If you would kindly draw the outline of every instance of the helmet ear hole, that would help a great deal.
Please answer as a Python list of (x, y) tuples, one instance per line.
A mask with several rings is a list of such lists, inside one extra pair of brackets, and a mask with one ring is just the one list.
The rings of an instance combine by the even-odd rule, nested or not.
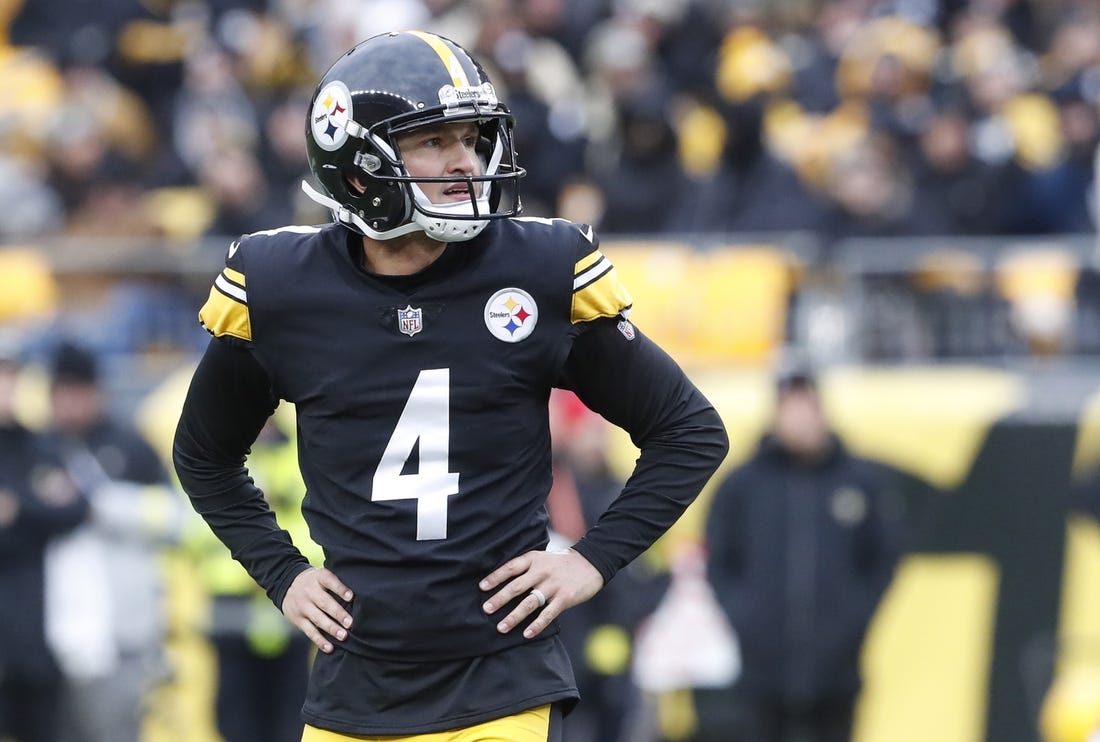
[(344, 172), (343, 176), (346, 186), (351, 193), (363, 194), (366, 190), (366, 185), (355, 173)]

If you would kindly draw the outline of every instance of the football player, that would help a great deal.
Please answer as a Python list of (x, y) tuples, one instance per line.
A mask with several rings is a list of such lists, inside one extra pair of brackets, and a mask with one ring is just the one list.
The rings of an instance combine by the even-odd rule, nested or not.
[[(673, 361), (628, 320), (632, 300), (588, 225), (521, 217), (512, 117), (478, 62), (451, 40), (414, 30), (371, 37), (343, 55), (319, 81), (304, 127), (314, 184), (302, 184), (309, 196), (332, 210), (333, 224), (262, 231), (235, 241), (198, 317), (213, 337), (193, 377), (174, 442), (175, 465), (193, 506), (285, 615), (319, 647), (303, 710), (306, 742), (369, 739), (559, 741), (561, 717), (578, 697), (555, 617), (586, 600), (671, 526), (721, 463), (727, 450), (726, 432), (716, 411)], [(641, 454), (619, 497), (571, 549), (549, 552), (545, 501), (552, 481), (547, 399), (553, 387), (572, 389), (592, 408), (630, 433)], [(279, 526), (245, 469), (249, 446), (280, 399), (295, 404), (306, 518), (325, 555), (324, 567), (310, 565)]]

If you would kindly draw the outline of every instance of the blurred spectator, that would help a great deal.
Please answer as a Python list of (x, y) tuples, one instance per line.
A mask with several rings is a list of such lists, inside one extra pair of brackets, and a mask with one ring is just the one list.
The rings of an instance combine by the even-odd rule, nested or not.
[(588, 33), (595, 24), (605, 19), (610, 11), (608, 0), (512, 0), (513, 12), (522, 16), (524, 26), (532, 36), (551, 38), (565, 50), (575, 62), (580, 63)]
[(135, 93), (149, 109), (155, 128), (162, 135), (161, 147), (167, 147), (172, 124), (174, 103), (177, 92), (184, 83), (184, 66), (188, 56), (200, 52), (210, 18), (205, 4), (170, 0), (162, 2), (135, 2), (123, 0), (110, 0), (113, 4), (126, 6), (125, 21), (110, 39), (109, 61), (103, 67), (124, 86)]
[(639, 111), (667, 111), (672, 97), (672, 90), (668, 79), (659, 63), (653, 41), (646, 33), (646, 29), (635, 18), (612, 16), (590, 31), (583, 61), (587, 91), (585, 107), (592, 144), (586, 166), (597, 176), (614, 168), (619, 144), (616, 133), (619, 129), (618, 119), (623, 106), (638, 106)]
[[(1100, 13), (1087, 3), (939, 2), (720, 3), (685, 0), (535, 0), (387, 0), (366, 13), (349, 0), (310, 3), (251, 0), (103, 4), (46, 0), (7, 7), (13, 48), (0, 55), (0, 163), (18, 172), (23, 186), (1, 194), (0, 237), (50, 232), (63, 222), (81, 234), (157, 233), (142, 215), (145, 188), (192, 186), (214, 202), (233, 189), (210, 160), (213, 151), (259, 162), (270, 204), (302, 204), (296, 189), (301, 156), (279, 146), (283, 106), (310, 94), (310, 82), (332, 63), (331, 52), (391, 26), (424, 27), (479, 50), (506, 91), (520, 125), (520, 164), (527, 167), (526, 202), (529, 215), (549, 214), (582, 183), (602, 190), (606, 233), (653, 233), (676, 229), (736, 231), (823, 229), (827, 238), (983, 231), (1026, 234), (1081, 233), (1093, 228), (1082, 198), (1095, 166), (1079, 154), (1095, 141), (1100, 72)], [(209, 231), (264, 221), (230, 206)], [(721, 125), (697, 127), (689, 114), (697, 107), (720, 112)], [(699, 171), (682, 152), (710, 147), (710, 166)], [(822, 202), (832, 200), (835, 213), (822, 225)], [(304, 222), (314, 221), (313, 210), (296, 209)], [(59, 89), (59, 70), (74, 83)]]
[(598, 176), (598, 184), (604, 198), (604, 209), (596, 226), (608, 232), (619, 234), (649, 234), (667, 231), (670, 218), (675, 218), (684, 212), (679, 206), (684, 180), (678, 160), (676, 135), (662, 101), (641, 98), (621, 105), (616, 135), (619, 144), (614, 163)]
[(36, 46), (48, 53), (53, 60), (62, 65), (73, 64), (95, 66), (102, 66), (108, 63), (114, 51), (116, 35), (138, 4), (124, 0), (20, 0), (16, 5), (21, 6), (9, 33), (13, 43), (22, 46)]
[(70, 67), (63, 71), (64, 99), (51, 113), (46, 122), (45, 159), (49, 167), (49, 185), (60, 196), (65, 208), (64, 231), (70, 234), (105, 236), (137, 236), (157, 233), (141, 204), (146, 182), (145, 161), (153, 155), (157, 140), (148, 111), (139, 99), (100, 69), (92, 67)]
[(924, 26), (897, 15), (885, 15), (868, 19), (861, 24), (843, 49), (836, 72), (836, 86), (842, 99), (858, 101), (866, 105), (875, 130), (903, 140), (909, 140), (923, 125), (930, 107), (929, 90), (933, 67), (940, 45), (938, 34)]
[[(207, 527), (195, 528), (188, 536), (188, 551), (196, 561), (202, 583), (211, 598), (206, 630), (217, 657), (216, 699), (215, 703), (217, 728), (224, 742), (299, 742), (304, 727), (299, 714), (305, 698), (312, 643), (291, 625)], [(300, 507), (305, 488), (298, 469), (296, 442), (281, 428), (281, 414), (268, 419), (248, 458), (249, 472), (270, 502), (280, 524), (316, 565), (324, 560), (319, 548), (311, 540)]]
[(962, 85), (971, 110), (971, 117), (979, 127), (978, 138), (975, 143), (980, 157), (989, 161), (996, 161), (1010, 156), (1012, 145), (1011, 137), (1007, 136), (999, 117), (1006, 103), (1027, 89), (1032, 82), (1028, 56), (1016, 44), (1010, 33), (992, 17), (979, 14), (965, 16), (955, 25), (950, 50), (950, 72)]
[(327, 213), (304, 195), (301, 189), (301, 183), (308, 175), (305, 141), (301, 134), (303, 111), (307, 110), (309, 96), (292, 94), (273, 103), (264, 113), (261, 143), (259, 153), (259, 163), (267, 180), (269, 199), (281, 215), (293, 214), (295, 223), (302, 224), (322, 223), (329, 218)]
[(722, 43), (722, 36), (729, 24), (728, 15), (744, 11), (746, 4), (702, 2), (691, 0), (618, 0), (610, 4), (617, 15), (632, 19), (640, 27), (654, 50), (659, 66), (668, 80), (670, 90), (695, 94), (709, 90), (713, 84), (712, 71)]
[(204, 232), (212, 236), (235, 236), (278, 227), (285, 221), (289, 200), (286, 193), (272, 194), (268, 180), (252, 150), (238, 146), (211, 150), (204, 155), (199, 170), (199, 181), (215, 205), (215, 214)]
[(797, 360), (779, 370), (775, 416), (755, 455), (718, 485), (706, 520), (707, 576), (738, 638), (743, 669), (731, 689), (697, 689), (698, 742), (849, 742), (851, 735), (854, 705), (860, 687), (859, 655), (867, 627), (889, 582), (901, 550), (900, 507), (884, 469), (852, 455), (831, 431), (823, 411), (813, 370)]
[(48, 183), (46, 169), (41, 161), (11, 157), (0, 153), (0, 240), (15, 242), (36, 238), (60, 231), (65, 219), (65, 208), (61, 199)]
[(255, 105), (236, 76), (232, 55), (209, 39), (204, 45), (186, 60), (184, 84), (176, 93), (172, 131), (174, 149), (181, 161), (192, 174), (200, 173), (209, 154), (228, 148), (252, 148), (257, 146), (259, 138), (258, 114)]
[(826, 188), (832, 203), (822, 228), (822, 234), (829, 245), (843, 238), (875, 236), (903, 236), (921, 233), (920, 215), (915, 212), (913, 179), (905, 164), (900, 158), (896, 140), (886, 135), (878, 135), (868, 139), (835, 158), (830, 165), (827, 175)]
[(516, 151), (526, 153), (523, 164), (527, 171), (523, 187), (525, 214), (551, 216), (558, 195), (567, 179), (584, 170), (585, 149), (588, 142), (588, 125), (583, 84), (580, 72), (566, 51), (553, 38), (533, 36), (521, 25), (524, 3), (517, 3), (516, 12), (489, 16), (483, 21), (475, 48), (497, 69), (490, 72), (493, 80), (503, 88), (516, 121)]
[(933, 115), (919, 134), (914, 166), (914, 198), (913, 211), (919, 223), (919, 229), (926, 234), (961, 235), (993, 234), (999, 231), (1000, 206), (996, 200), (998, 169), (976, 158), (970, 149), (968, 120), (959, 110), (944, 110)]
[(20, 367), (17, 345), (12, 336), (0, 336), (0, 596), (0, 703), (0, 737), (18, 742), (54, 742), (62, 739), (59, 733), (59, 713), (64, 682), (57, 656), (46, 635), (46, 558), (51, 539), (78, 527), (88, 515), (88, 504), (43, 438), (20, 425), (15, 414), (16, 390)]
[(1017, 98), (1007, 110), (1009, 123), (1017, 132), (1017, 155), (1008, 170), (1008, 179), (1004, 186), (1006, 201), (1006, 231), (1013, 234), (1064, 234), (1087, 233), (1094, 229), (1090, 199), (1093, 171), (1092, 158), (1100, 138), (1097, 106), (1087, 104), (1071, 91), (1061, 91), (1050, 98), (1030, 96)]
[[(323, 0), (313, 3), (310, 34), (315, 37), (312, 44), (314, 53), (311, 61), (317, 71), (324, 71), (335, 61), (334, 53), (338, 54), (340, 50), (349, 49), (360, 41), (373, 35), (396, 29), (421, 28), (427, 20), (426, 3), (415, 0), (374, 0), (368, 13), (359, 0)], [(476, 5), (476, 3), (458, 3), (434, 2), (430, 5)]]
[[(164, 652), (166, 620), (165, 586), (159, 557), (182, 538), (183, 504), (157, 454), (137, 431), (111, 418), (101, 383), (96, 356), (82, 346), (66, 341), (55, 347), (50, 366), (50, 436), (72, 476), (88, 494), (91, 505), (88, 535), (97, 541), (107, 584), (96, 586), (107, 595), (110, 641), (116, 659), (100, 672), (81, 673), (70, 678), (65, 739), (69, 742), (137, 742), (141, 737), (141, 727), (150, 688), (168, 672)], [(90, 576), (81, 571), (80, 580)]]
[(713, 171), (690, 181), (681, 190), (667, 228), (674, 231), (724, 233), (819, 229), (825, 219), (827, 206), (824, 199), (810, 191), (791, 167), (777, 158), (767, 147), (763, 135), (763, 104), (759, 100), (721, 106), (723, 145), (720, 157)]
[(822, 4), (812, 27), (803, 29), (792, 41), (795, 53), (791, 55), (793, 70), (792, 88), (794, 97), (809, 111), (819, 114), (834, 110), (841, 102), (835, 81), (841, 55), (866, 20), (868, 3), (861, 0), (839, 0)]

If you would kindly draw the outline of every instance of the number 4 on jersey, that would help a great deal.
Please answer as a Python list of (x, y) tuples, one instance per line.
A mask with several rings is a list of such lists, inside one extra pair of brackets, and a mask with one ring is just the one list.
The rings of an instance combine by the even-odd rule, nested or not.
[[(459, 473), (449, 471), (449, 369), (421, 370), (373, 477), (372, 500), (379, 501), (413, 499), (417, 500), (417, 540), (437, 540), (447, 538), (448, 496), (458, 493)], [(419, 441), (419, 466), (416, 473), (401, 473)]]

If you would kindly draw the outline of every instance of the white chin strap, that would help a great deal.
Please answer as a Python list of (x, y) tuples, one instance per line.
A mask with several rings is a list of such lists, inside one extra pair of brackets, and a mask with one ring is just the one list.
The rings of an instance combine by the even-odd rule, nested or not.
[(332, 210), (335, 220), (341, 223), (350, 224), (367, 236), (377, 240), (386, 240), (414, 232), (423, 230), (422, 226), (414, 222), (407, 223), (396, 228), (382, 232), (375, 231), (357, 214), (342, 204), (312, 187), (308, 182), (303, 180), (301, 186), (304, 193), (313, 201)]
[[(431, 203), (415, 183), (411, 184), (416, 202), (411, 221), (393, 229), (380, 232), (374, 230), (356, 213), (334, 199), (320, 192), (303, 179), (301, 186), (304, 193), (313, 201), (332, 210), (335, 221), (351, 225), (373, 240), (388, 240), (417, 231), (424, 231), (429, 237), (442, 242), (457, 242), (469, 240), (478, 235), (488, 224), (488, 220), (460, 219), (448, 218), (448, 214), (474, 216), (473, 204), (469, 201), (440, 204)], [(478, 213), (489, 213), (488, 197), (477, 198)]]

